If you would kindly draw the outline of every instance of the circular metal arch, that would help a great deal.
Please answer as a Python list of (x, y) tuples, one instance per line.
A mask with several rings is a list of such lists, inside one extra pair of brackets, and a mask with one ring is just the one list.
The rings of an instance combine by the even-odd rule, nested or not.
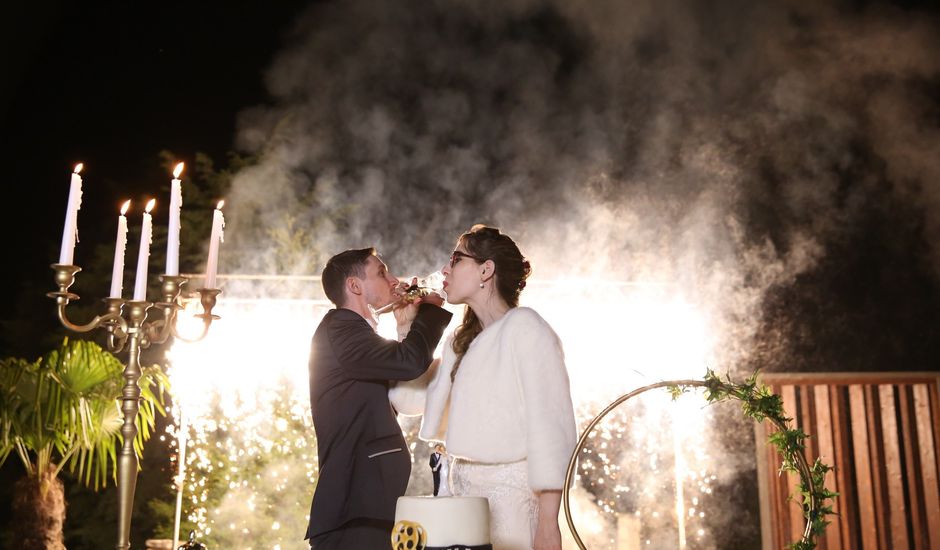
[(562, 493), (565, 517), (570, 531), (576, 543), (581, 550), (587, 549), (580, 537), (574, 524), (570, 508), (570, 490), (573, 480), (578, 457), (582, 450), (589, 436), (600, 421), (615, 408), (631, 398), (651, 390), (667, 387), (706, 387), (705, 381), (697, 380), (675, 380), (671, 381), (663, 381), (638, 388), (616, 399), (595, 417), (584, 430), (569, 461)]

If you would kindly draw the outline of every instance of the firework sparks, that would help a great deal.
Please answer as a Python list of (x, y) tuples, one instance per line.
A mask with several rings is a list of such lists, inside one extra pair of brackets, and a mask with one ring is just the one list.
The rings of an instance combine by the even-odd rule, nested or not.
[[(309, 338), (328, 306), (316, 300), (228, 300), (218, 308), (225, 319), (201, 344), (176, 343), (170, 354), (175, 403), (174, 417), (185, 422), (188, 439), (183, 488), (187, 519), (217, 546), (250, 540), (254, 547), (292, 547), (301, 538), (317, 473), (316, 445), (309, 412), (307, 368)], [(671, 524), (672, 544), (683, 546), (689, 532), (699, 539), (708, 535), (703, 506), (712, 478), (709, 455), (701, 435), (708, 417), (698, 396), (686, 396), (673, 403), (666, 392), (645, 397), (599, 425), (581, 456), (575, 505), (576, 522), (585, 526), (586, 537), (614, 546), (624, 525), (631, 525), (633, 536), (656, 542), (650, 532)], [(710, 345), (707, 319), (691, 304), (672, 294), (668, 285), (627, 285), (620, 282), (578, 281), (533, 282), (523, 302), (539, 311), (555, 328), (564, 343), (578, 419), (582, 427), (611, 400), (633, 388), (663, 379), (702, 377)], [(393, 316), (382, 316), (379, 332), (391, 338), (395, 333)], [(417, 456), (425, 446), (412, 439), (411, 447)], [(419, 465), (413, 477), (428, 477)]]

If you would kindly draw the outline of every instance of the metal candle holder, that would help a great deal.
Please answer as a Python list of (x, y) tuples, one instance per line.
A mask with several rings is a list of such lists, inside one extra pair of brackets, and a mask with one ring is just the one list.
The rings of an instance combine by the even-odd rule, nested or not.
[[(171, 335), (186, 342), (197, 342), (205, 337), (213, 320), (220, 318), (212, 312), (221, 289), (197, 288), (204, 313), (195, 316), (203, 320), (202, 332), (195, 338), (188, 338), (179, 334), (176, 329), (179, 311), (183, 309), (180, 293), (190, 278), (183, 276), (160, 275), (162, 302), (135, 301), (118, 298), (105, 298), (107, 313), (95, 317), (86, 324), (76, 325), (66, 317), (66, 305), (80, 297), (69, 290), (81, 268), (74, 265), (52, 264), (58, 291), (46, 294), (56, 300), (59, 321), (68, 329), (77, 332), (88, 332), (100, 328), (107, 332), (107, 349), (113, 353), (128, 351), (128, 357), (123, 373), (125, 380), (121, 398), (124, 421), (121, 429), (123, 444), (118, 457), (118, 475), (119, 505), (117, 550), (128, 550), (133, 503), (139, 465), (133, 444), (137, 434), (136, 420), (139, 410), (140, 389), (138, 382), (141, 375), (139, 359), (140, 351), (152, 345), (166, 342)], [(162, 318), (147, 321), (148, 311), (155, 306), (163, 312)]]

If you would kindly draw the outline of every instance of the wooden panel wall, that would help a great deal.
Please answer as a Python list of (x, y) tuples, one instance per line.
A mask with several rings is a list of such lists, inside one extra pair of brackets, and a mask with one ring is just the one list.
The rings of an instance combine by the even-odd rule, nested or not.
[[(762, 381), (783, 397), (786, 413), (810, 436), (806, 446), (808, 461), (818, 457), (836, 468), (826, 476), (827, 487), (839, 493), (832, 506), (838, 515), (834, 515), (818, 548), (826, 550), (886, 550), (911, 549), (940, 550), (940, 452), (940, 376), (932, 373), (838, 373), (784, 374), (763, 374)], [(758, 444), (758, 461), (765, 461), (760, 469), (762, 506), (767, 509), (763, 527), (764, 548), (782, 548), (799, 537), (805, 524), (801, 508), (787, 497), (795, 492), (797, 475), (779, 475), (780, 458), (772, 447)], [(758, 428), (758, 434), (765, 439), (772, 427), (766, 423)]]

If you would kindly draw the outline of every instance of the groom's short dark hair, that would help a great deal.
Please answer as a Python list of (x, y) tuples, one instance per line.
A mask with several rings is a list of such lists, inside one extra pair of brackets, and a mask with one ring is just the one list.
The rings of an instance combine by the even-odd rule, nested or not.
[(369, 257), (376, 255), (376, 250), (372, 247), (367, 248), (347, 250), (330, 258), (323, 270), (321, 277), (321, 281), (326, 297), (338, 307), (343, 307), (345, 303), (345, 294), (344, 289), (347, 278), (351, 276), (364, 278), (366, 263)]

